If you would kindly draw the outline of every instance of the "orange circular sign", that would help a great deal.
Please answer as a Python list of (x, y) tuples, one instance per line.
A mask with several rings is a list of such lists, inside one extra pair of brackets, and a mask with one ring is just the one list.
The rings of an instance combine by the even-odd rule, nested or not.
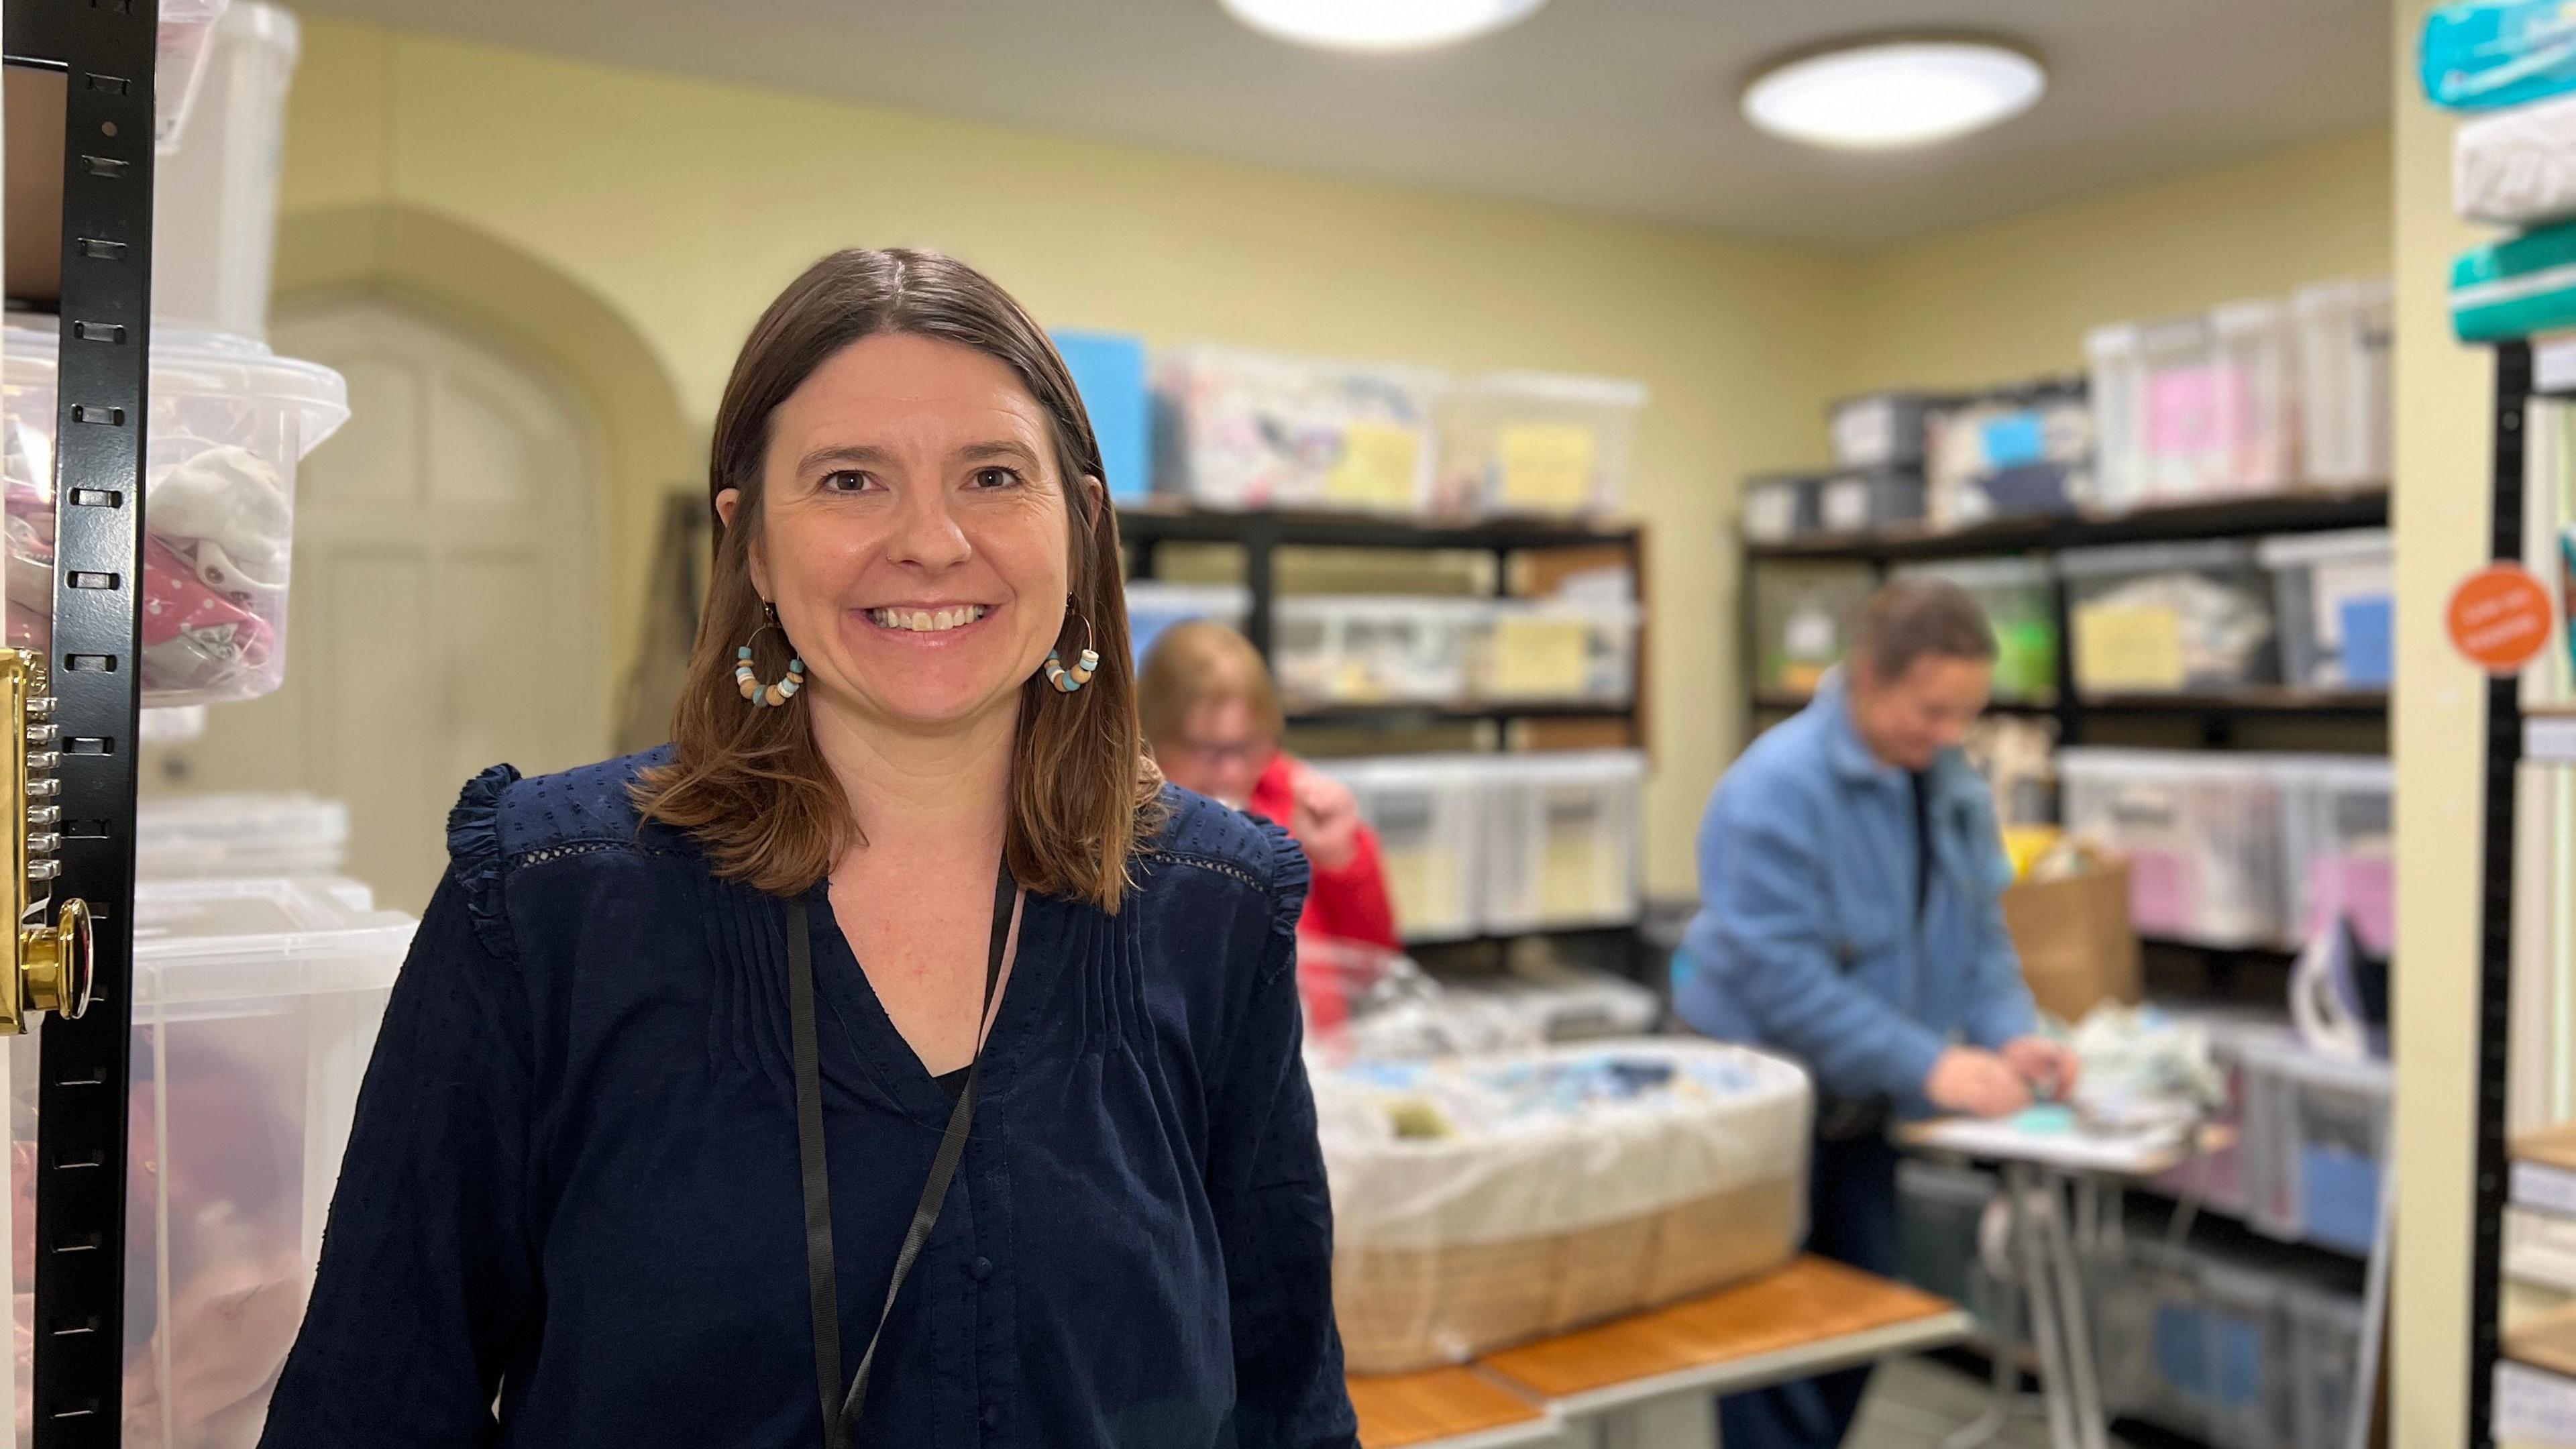
[(2553, 631), (2553, 605), (2547, 588), (2533, 573), (2516, 563), (2498, 563), (2470, 575), (2453, 592), (2447, 610), (2447, 629), (2454, 646), (2472, 662), (2494, 675), (2518, 672), (2545, 648)]

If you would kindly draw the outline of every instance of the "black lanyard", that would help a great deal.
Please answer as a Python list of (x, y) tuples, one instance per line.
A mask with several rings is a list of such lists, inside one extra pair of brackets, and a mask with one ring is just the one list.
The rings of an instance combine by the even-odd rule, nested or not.
[(879, 1319), (846, 1392), (837, 1392), (841, 1359), (834, 1251), (822, 1107), (808, 914), (802, 898), (789, 902), (788, 940), (790, 1000), (800, 1159), (815, 1356), (827, 1449), (846, 1449), (864, 1404), (873, 1358), (897, 1296), (935, 1224), (967, 1140), (976, 1102), (982, 1038), (997, 989), (1017, 897), (1015, 880), (1006, 861), (999, 867), (982, 1008), (976, 1019), (977, 1046), (895, 1263)]

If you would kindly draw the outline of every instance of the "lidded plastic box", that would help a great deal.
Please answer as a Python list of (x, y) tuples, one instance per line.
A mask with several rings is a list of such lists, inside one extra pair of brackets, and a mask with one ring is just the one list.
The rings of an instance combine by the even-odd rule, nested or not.
[[(359, 1088), (392, 982), (409, 947), (415, 923), (403, 915), (362, 909), (327, 881), (242, 880), (147, 884), (137, 892), (125, 1362), (124, 1443), (172, 1446), (246, 1445), (257, 1439), (272, 1384), (300, 1324)], [(8, 1041), (13, 1094), (11, 1227), (17, 1244), (18, 1381), (27, 1382), (32, 1306), (30, 1264), (39, 1036)]]
[(228, 0), (163, 0), (159, 7), (155, 78), (155, 151), (165, 155), (179, 145), (202, 79), (214, 28), (227, 8)]
[(2342, 486), (2387, 482), (2390, 471), (2394, 293), (2390, 278), (2329, 282), (2300, 289), (2290, 304), (2297, 324), (2302, 464), (2300, 475), (2305, 481)]
[(1140, 665), (1160, 635), (1174, 624), (1204, 618), (1241, 632), (1250, 613), (1250, 589), (1241, 585), (1195, 585), (1136, 579), (1124, 585), (1131, 644)]
[(2258, 556), (2272, 575), (2280, 633), (2283, 678), (2290, 684), (2324, 688), (2387, 688), (2394, 680), (2394, 551), (2391, 533), (2382, 529), (2275, 537), (2261, 542)]
[(346, 804), (299, 792), (288, 794), (222, 794), (142, 797), (137, 806), (137, 878), (147, 882), (202, 878), (331, 876), (341, 870), (348, 840), (349, 820)]
[(2299, 1449), (2344, 1449), (2356, 1405), (2365, 1310), (2361, 1299), (2293, 1284), (2284, 1298), (2290, 1345), (2291, 1437), (2287, 1442)]
[(1379, 703), (1458, 704), (1468, 699), (1472, 664), (1494, 605), (1488, 599), (1413, 595), (1299, 595), (1280, 598), (1275, 607), (1273, 664), (1281, 691), (1292, 707)]
[(1501, 703), (1557, 702), (1619, 705), (1634, 699), (1640, 610), (1635, 603), (1618, 599), (1555, 598), (1538, 600), (1496, 600), (1484, 614), (1474, 656), (1473, 694), (1480, 700)]
[[(286, 667), (287, 596), (295, 474), (302, 457), (334, 432), (349, 416), (341, 375), (316, 364), (278, 357), (253, 339), (162, 327), (153, 338), (145, 486), (149, 492), (143, 568), (143, 647), (140, 670), (144, 701), (158, 707), (254, 698), (278, 688)], [(6, 365), (0, 367), (0, 479), (5, 479), (8, 643), (40, 651), (49, 648), (55, 526), (54, 459), (58, 333), (51, 328), (11, 325), (0, 337)]]
[(2283, 1315), (2284, 1285), (2274, 1276), (2203, 1258), (2200, 1273), (2208, 1353), (2209, 1439), (2214, 1449), (2275, 1449), (2284, 1442), (2289, 1411), (2287, 1338)]
[(2212, 310), (2210, 321), (2213, 344), (2215, 414), (2225, 463), (2214, 491), (2239, 493), (2280, 491), (2295, 482), (2295, 401), (2290, 310), (2284, 303), (2266, 299), (2230, 303)]
[(154, 168), (155, 231), (166, 243), (153, 249), (153, 311), (157, 324), (201, 327), (250, 337), (265, 337), (272, 281), (288, 91), (300, 50), (299, 26), (290, 11), (258, 0), (236, 0), (214, 24), (193, 121)]
[(2247, 1112), (2245, 1147), (2255, 1228), (2279, 1238), (2312, 1242), (2357, 1254), (2369, 1252), (2376, 1235), (2388, 1134), (2391, 1073), (2385, 1062), (2338, 1060), (2289, 1044), (2246, 1052), (2246, 1065), (2255, 1078)]
[(2395, 847), (2393, 824), (2394, 774), (2389, 759), (2345, 756), (2272, 756), (2283, 807), (2284, 922), (2291, 932), (2284, 945), (2300, 945), (2340, 918), (2350, 922), (2364, 947), (2382, 955), (2394, 949)]
[(2275, 592), (2252, 543), (2233, 539), (2070, 551), (2059, 556), (2058, 567), (2069, 583), (2075, 686), (2086, 695), (2222, 691), (2276, 682)]
[(1947, 400), (1920, 392), (1889, 391), (1843, 400), (1830, 406), (1829, 427), (1836, 465), (1848, 469), (1919, 467), (1925, 459), (1927, 414)]
[(1535, 373), (1498, 373), (1466, 380), (1444, 391), (1439, 406), (1440, 461), (1437, 504), (1444, 511), (1471, 514), (1572, 516), (1613, 513), (1624, 504), (1633, 476), (1637, 416), (1648, 400), (1648, 390), (1640, 382)]
[(1417, 514), (1427, 510), (1433, 473), (1432, 411), (1444, 381), (1437, 371), (1396, 365), (1335, 363), (1213, 347), (1190, 347), (1169, 352), (1156, 367), (1158, 406), (1168, 410), (1170, 427), (1157, 426), (1156, 488), (1185, 493), (1195, 503), (1221, 509), (1291, 508)]
[(2142, 329), (2131, 323), (2091, 330), (2084, 339), (2089, 371), (2089, 400), (2093, 411), (2096, 446), (2093, 502), (2104, 511), (2121, 512), (2145, 502), (2153, 492), (2152, 471), (2146, 454), (2144, 409), (2145, 379)]
[(1748, 540), (1758, 543), (1780, 543), (1822, 531), (1822, 476), (1789, 474), (1756, 476), (1745, 481), (1742, 498), (1741, 529)]
[(1321, 760), (1312, 763), (1353, 790), (1361, 816), (1377, 834), (1382, 864), (1402, 935), (1409, 941), (1455, 940), (1478, 932), (1484, 852), (1479, 839), (1478, 789), (1487, 778), (1480, 756), (1427, 756)]
[(1477, 831), (1488, 853), (1480, 928), (1497, 932), (1626, 924), (1637, 919), (1640, 907), (1640, 801), (1645, 775), (1644, 756), (1632, 750), (1487, 756), (1479, 798), (1482, 814)]
[(2133, 922), (2142, 934), (2223, 947), (2270, 945), (2282, 937), (2282, 807), (2277, 777), (2264, 756), (2073, 747), (2059, 752), (2063, 815), (2068, 832), (2117, 850), (2130, 861)]
[(1971, 595), (1985, 612), (1995, 632), (1998, 652), (1993, 690), (1999, 699), (2019, 702), (2046, 702), (2054, 698), (2058, 683), (2058, 633), (2052, 572), (2046, 562), (2038, 558), (2003, 557), (1910, 566), (1900, 571), (1900, 577), (1939, 579), (1957, 585)]

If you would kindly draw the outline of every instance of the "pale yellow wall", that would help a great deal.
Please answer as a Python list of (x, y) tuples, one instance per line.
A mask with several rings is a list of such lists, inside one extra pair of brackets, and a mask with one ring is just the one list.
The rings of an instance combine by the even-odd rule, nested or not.
[[(1419, 360), (1458, 368), (1531, 367), (1639, 378), (1651, 386), (1634, 507), (1653, 528), (1654, 720), (1658, 770), (1647, 832), (1654, 888), (1689, 890), (1691, 835), (1706, 793), (1737, 734), (1729, 518), (1734, 479), (1751, 470), (1813, 459), (1850, 324), (1850, 262), (1568, 213), (1345, 184), (779, 93), (575, 63), (425, 36), (315, 18), (295, 86), (284, 185), (286, 221), (388, 206), (468, 227), (585, 287), (642, 339), (675, 386), (688, 436), (701, 439), (741, 336), (775, 290), (823, 250), (854, 244), (935, 245), (985, 266), (1049, 324), (1131, 330), (1159, 343), (1206, 339), (1327, 354)], [(653, 503), (628, 482), (613, 503), (609, 609), (630, 642)]]
[(2379, 128), (2264, 154), (2251, 160), (1881, 252), (1860, 266), (1854, 339), (1844, 375), (1847, 391), (1908, 384), (1971, 388), (2083, 368), (2083, 333), (2106, 322), (2180, 314), (2244, 296), (2284, 295), (2303, 283), (2337, 277), (2385, 275), (2390, 267), (2389, 134)]
[(2393, 738), (2398, 775), (2399, 943), (2395, 991), (2397, 1243), (2393, 1311), (2393, 1445), (2439, 1449), (2464, 1444), (2476, 1026), (2477, 909), (2482, 680), (2451, 650), (2442, 631), (2443, 606), (2453, 585), (2487, 557), (2490, 355), (2452, 341), (2443, 294), (2449, 261), (2485, 233), (2452, 217), (2450, 202), (2451, 117), (2425, 104), (2414, 80), (2414, 45), (2432, 0), (2401, 0), (2395, 7), (2394, 233), (2398, 300), (2395, 394), (2399, 655)]

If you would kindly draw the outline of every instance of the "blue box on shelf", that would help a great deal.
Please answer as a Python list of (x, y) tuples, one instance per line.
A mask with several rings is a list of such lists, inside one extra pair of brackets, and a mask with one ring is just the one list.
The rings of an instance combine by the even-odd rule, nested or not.
[(1114, 503), (1146, 499), (1152, 487), (1151, 402), (1146, 349), (1143, 339), (1129, 335), (1067, 330), (1050, 334), (1073, 377), (1101, 448), (1105, 484)]
[(2562, 0), (2476, 0), (2438, 7), (2427, 16), (2420, 52), (2420, 77), (2429, 100), (2452, 109), (2479, 110), (2518, 105), (2576, 89), (2576, 16)]

